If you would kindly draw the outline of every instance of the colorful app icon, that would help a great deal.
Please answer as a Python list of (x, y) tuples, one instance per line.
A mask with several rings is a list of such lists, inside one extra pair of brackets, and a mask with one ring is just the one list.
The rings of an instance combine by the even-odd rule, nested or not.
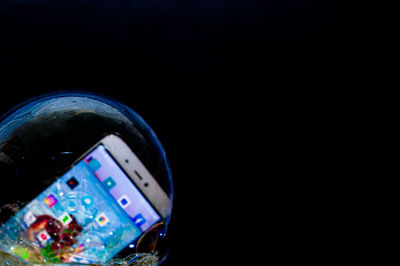
[(91, 196), (87, 195), (86, 195), (82, 197), (81, 202), (82, 204), (86, 209), (92, 206), (93, 204), (93, 198)]
[(70, 224), (68, 223), (72, 222), (72, 218), (67, 214), (69, 213), (64, 212), (59, 218), (59, 219), (62, 223), (64, 226)]
[(79, 186), (79, 182), (74, 178), (76, 177), (74, 177), (70, 178), (67, 182), (67, 185), (71, 188), (69, 189), (74, 189), (78, 184)]
[(103, 183), (108, 190), (111, 190), (116, 184), (116, 183), (113, 179), (112, 177), (109, 177), (103, 181)]
[(25, 223), (28, 227), (36, 221), (36, 217), (33, 213), (29, 212), (27, 212), (24, 217), (23, 219)]
[(146, 224), (146, 221), (142, 214), (140, 213), (136, 215), (132, 220), (135, 225), (139, 227), (143, 225), (145, 222)]
[(51, 208), (52, 207), (58, 202), (56, 198), (51, 194), (52, 195), (50, 195), (44, 199), (44, 200), (47, 205), (47, 206)]
[(88, 165), (92, 172), (95, 172), (101, 168), (101, 165), (97, 159), (94, 158), (90, 160), (88, 164)]
[(96, 221), (99, 225), (101, 227), (105, 226), (109, 221), (108, 217), (103, 213), (99, 214), (98, 217), (97, 215), (95, 219)]
[(47, 242), (50, 242), (48, 241), (52, 239), (51, 238), (49, 234), (48, 234), (46, 230), (42, 230), (44, 231), (41, 231), (37, 234), (35, 238), (36, 238), (42, 247), (45, 246), (46, 246)]
[(118, 202), (120, 206), (124, 209), (128, 207), (131, 203), (131, 202), (127, 196), (125, 195), (124, 195), (118, 199)]

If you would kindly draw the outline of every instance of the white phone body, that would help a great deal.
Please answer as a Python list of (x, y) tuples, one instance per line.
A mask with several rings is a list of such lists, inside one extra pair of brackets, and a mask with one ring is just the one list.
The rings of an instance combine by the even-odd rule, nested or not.
[[(168, 196), (144, 165), (125, 142), (119, 137), (113, 134), (110, 134), (105, 137), (96, 144), (93, 148), (98, 146), (100, 144), (104, 145), (107, 150), (131, 180), (153, 206), (162, 217), (165, 218), (171, 214), (171, 205), (172, 203)], [(79, 162), (85, 155), (78, 160)]]

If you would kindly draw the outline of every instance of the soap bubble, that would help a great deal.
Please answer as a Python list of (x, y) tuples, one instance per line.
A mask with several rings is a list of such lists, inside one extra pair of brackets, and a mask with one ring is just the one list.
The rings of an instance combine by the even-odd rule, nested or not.
[[(44, 95), (29, 100), (13, 108), (0, 118), (0, 169), (2, 182), (0, 199), (0, 264), (13, 265), (41, 264), (136, 265), (159, 265), (166, 257), (169, 250), (167, 231), (172, 210), (173, 190), (171, 173), (165, 152), (155, 134), (142, 118), (126, 105), (108, 97), (86, 92), (64, 92)], [(102, 176), (111, 173), (99, 171), (103, 163), (82, 156), (101, 139), (111, 134), (116, 135), (128, 145), (167, 195), (170, 203), (161, 211), (155, 210), (151, 203), (145, 208), (153, 208), (153, 220), (141, 212), (134, 217), (130, 217), (128, 205), (136, 211), (146, 198), (138, 196), (140, 200), (133, 200), (125, 195), (117, 197), (112, 190), (117, 184), (113, 178), (114, 172), (109, 176)], [(144, 193), (139, 186), (137, 194)], [(98, 149), (94, 148), (91, 154)]]

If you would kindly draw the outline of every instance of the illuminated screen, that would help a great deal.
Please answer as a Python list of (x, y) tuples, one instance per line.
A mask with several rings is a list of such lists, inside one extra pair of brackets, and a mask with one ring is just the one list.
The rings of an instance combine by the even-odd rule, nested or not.
[[(129, 178), (121, 169), (104, 147), (100, 145), (28, 204), (18, 213), (3, 225), (3, 229), (9, 227), (13, 224), (19, 223), (21, 227), (16, 230), (3, 230), (8, 240), (18, 239), (21, 234), (25, 235), (29, 240), (36, 245), (42, 256), (46, 257), (49, 262), (82, 262), (89, 263), (98, 261), (105, 262), (112, 258), (127, 246), (134, 247), (133, 243), (143, 232), (160, 220), (160, 216), (149, 203)], [(70, 255), (57, 256), (58, 252), (66, 248), (73, 251)], [(13, 248), (9, 244), (8, 249)]]

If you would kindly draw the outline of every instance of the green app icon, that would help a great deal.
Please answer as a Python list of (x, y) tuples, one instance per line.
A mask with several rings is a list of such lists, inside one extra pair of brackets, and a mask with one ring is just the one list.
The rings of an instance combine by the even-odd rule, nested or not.
[(88, 165), (90, 169), (94, 172), (95, 172), (101, 168), (101, 165), (97, 159), (92, 159), (89, 163)]
[(108, 190), (111, 190), (116, 184), (114, 180), (111, 178), (113, 177), (109, 177), (103, 181), (103, 183)]

